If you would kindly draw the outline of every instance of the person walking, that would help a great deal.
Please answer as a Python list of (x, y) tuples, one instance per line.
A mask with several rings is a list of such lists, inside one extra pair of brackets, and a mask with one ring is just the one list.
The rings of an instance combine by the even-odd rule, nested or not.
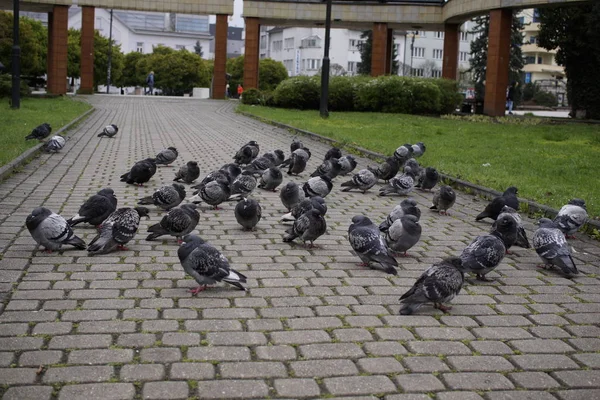
[(512, 111), (513, 109), (514, 101), (516, 86), (516, 82), (512, 82), (512, 83), (508, 90), (507, 97), (508, 113), (509, 115), (513, 115)]
[(146, 83), (148, 87), (148, 91), (145, 92), (145, 95), (147, 95), (149, 91), (150, 95), (153, 95), (154, 81), (154, 73), (155, 72), (151, 71), (150, 72), (146, 79)]
[(238, 84), (237, 90), (238, 98), (241, 99), (242, 95), (242, 94), (244, 90), (241, 84)]
[(228, 82), (226, 85), (225, 92), (226, 99), (227, 98), (231, 97), (230, 96), (230, 86)]

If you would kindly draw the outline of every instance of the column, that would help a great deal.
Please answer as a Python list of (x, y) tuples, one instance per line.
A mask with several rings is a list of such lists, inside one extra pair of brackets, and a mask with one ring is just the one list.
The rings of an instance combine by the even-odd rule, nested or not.
[(260, 33), (260, 28), (259, 19), (255, 17), (245, 17), (245, 26), (246, 34), (245, 41), (244, 76), (243, 86), (245, 90), (251, 88), (258, 88), (259, 78), (259, 55)]
[(94, 37), (95, 15), (95, 8), (90, 6), (82, 6), (82, 13), (81, 36), (81, 54), (80, 69), (81, 83), (79, 93), (86, 94), (92, 94), (94, 87), (93, 77), (94, 67)]
[(52, 75), (50, 66), (52, 65), (53, 44), (52, 40), (52, 36), (53, 22), (52, 24), (53, 17), (53, 13), (49, 11), (48, 15), (48, 19), (47, 40), (48, 38), (47, 51), (46, 70), (47, 80), (46, 84), (47, 88), (47, 91), (49, 91), (52, 84)]
[(392, 71), (393, 57), (393, 52), (394, 40), (393, 29), (387, 29), (386, 52), (386, 59), (387, 61), (385, 65), (385, 75), (391, 75)]
[(490, 21), (486, 75), (485, 95), (484, 104), (484, 114), (491, 116), (505, 116), (506, 93), (509, 82), (509, 68), (510, 56), (511, 34), (512, 12), (509, 8), (490, 11)]
[(386, 71), (386, 65), (389, 61), (386, 57), (388, 44), (388, 29), (386, 23), (374, 23), (372, 34), (372, 50), (371, 71), (371, 75), (375, 77), (378, 76), (385, 75)]
[(216, 17), (215, 42), (215, 53), (213, 79), (213, 88), (212, 99), (222, 99), (225, 97), (226, 79), (227, 44), (228, 30), (228, 15), (224, 14), (217, 14)]
[(442, 77), (448, 79), (457, 80), (458, 76), (458, 65), (460, 24), (445, 24), (444, 35), (443, 58)]
[(47, 68), (50, 79), (50, 83), (47, 87), (49, 93), (59, 95), (66, 94), (67, 86), (67, 68), (68, 58), (67, 54), (68, 32), (68, 6), (55, 5), (52, 13), (49, 34), (49, 43), (51, 44), (48, 55), (49, 63)]

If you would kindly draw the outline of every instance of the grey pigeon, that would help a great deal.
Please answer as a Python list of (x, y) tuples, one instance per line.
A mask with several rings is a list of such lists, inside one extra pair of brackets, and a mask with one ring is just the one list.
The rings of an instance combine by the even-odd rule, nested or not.
[(324, 199), (319, 196), (314, 196), (316, 197), (306, 198), (299, 203), (291, 209), (289, 213), (284, 215), (281, 219), (284, 222), (292, 222), (296, 220), (303, 214), (315, 208), (322, 216), (326, 215), (328, 209)]
[(497, 219), (497, 223), (494, 229), (490, 234), (479, 236), (470, 243), (463, 251), (460, 256), (465, 272), (470, 272), (476, 275), (478, 280), (489, 281), (485, 276), (499, 265), (506, 253), (506, 241), (511, 239), (505, 235), (512, 232), (515, 229), (516, 223), (514, 219), (508, 216)]
[(82, 250), (87, 246), (83, 240), (75, 235), (71, 227), (63, 217), (44, 207), (37, 207), (26, 219), (26, 225), (32, 237), (38, 244), (43, 246), (47, 252), (51, 252), (55, 250), (60, 250), (63, 245), (70, 245)]
[(164, 186), (155, 191), (152, 195), (139, 199), (138, 204), (141, 205), (148, 205), (152, 204), (164, 210), (169, 210), (179, 205), (184, 200), (186, 193), (184, 186), (178, 183), (175, 183), (169, 186)]
[(101, 226), (98, 234), (90, 243), (87, 250), (89, 255), (102, 254), (110, 253), (118, 248), (126, 250), (125, 245), (134, 238), (138, 230), (141, 217), (149, 218), (148, 214), (149, 210), (145, 207), (138, 207), (134, 208), (119, 208), (106, 219)]
[(353, 176), (351, 180), (342, 183), (341, 186), (344, 187), (343, 192), (347, 192), (353, 189), (357, 189), (363, 192), (363, 194), (377, 183), (377, 179), (373, 173), (367, 169), (363, 169)]
[(59, 151), (63, 148), (64, 148), (66, 142), (64, 137), (59, 135), (55, 135), (50, 139), (43, 145), (42, 150), (47, 153), (55, 153)]
[(190, 184), (197, 179), (200, 175), (200, 169), (196, 161), (189, 161), (176, 172), (174, 181), (182, 181), (186, 183)]
[(420, 175), (417, 183), (418, 184), (414, 185), (422, 190), (430, 190), (434, 188), (440, 180), (440, 176), (436, 169), (432, 167), (427, 167), (422, 171)]
[(35, 139), (41, 141), (50, 135), (52, 130), (51, 126), (47, 123), (44, 123), (40, 125), (33, 129), (31, 133), (25, 137), (26, 140)]
[(268, 157), (262, 156), (255, 159), (249, 164), (248, 164), (244, 170), (245, 173), (248, 173), (260, 175), (263, 172), (274, 165), (274, 157)]
[(397, 160), (400, 165), (404, 165), (405, 162), (412, 157), (413, 150), (411, 144), (404, 144), (396, 149), (393, 156)]
[(417, 142), (419, 143), (414, 144), (411, 146), (413, 150), (413, 157), (416, 158), (420, 157), (425, 153), (426, 149), (426, 147), (424, 143), (422, 142)]
[(178, 152), (176, 148), (174, 147), (167, 147), (169, 148), (163, 150), (159, 152), (155, 158), (156, 160), (156, 164), (159, 165), (164, 165), (168, 166), (174, 162), (177, 158), (178, 156)]
[(296, 150), (302, 148), (304, 148), (304, 144), (299, 140), (298, 141), (297, 137), (294, 137), (290, 146), (290, 152), (292, 153)]
[(304, 147), (305, 148), (298, 149), (293, 152), (290, 157), (281, 164), (281, 167), (289, 166), (287, 174), (292, 175), (298, 175), (304, 171), (311, 156), (311, 152), (308, 148)]
[(409, 158), (405, 163), (403, 167), (410, 167), (415, 177), (419, 177), (422, 173), (424, 169), (424, 168), (420, 166), (419, 162), (414, 158)]
[(568, 204), (563, 206), (554, 220), (557, 225), (558, 229), (560, 229), (567, 238), (575, 238), (574, 233), (588, 220), (588, 215), (585, 201), (581, 199), (576, 198), (571, 200), (570, 200)]
[[(518, 212), (509, 206), (505, 205), (502, 210), (501, 214), (499, 215), (499, 219), (506, 215), (512, 217), (515, 221), (517, 226), (516, 233), (516, 238), (513, 244), (523, 248), (531, 248), (523, 224), (522, 219)], [(492, 225), (492, 229), (496, 229), (495, 228), (496, 221)], [(507, 251), (511, 246), (507, 244)]]
[(274, 166), (278, 166), (282, 164), (285, 159), (285, 155), (283, 151), (278, 149), (274, 150), (269, 153), (267, 153), (264, 155), (271, 154), (273, 159), (272, 160)]
[(286, 231), (287, 235), (284, 236), (283, 241), (286, 242), (290, 242), (299, 237), (303, 241), (306, 246), (306, 241), (310, 242), (310, 247), (316, 247), (313, 242), (326, 232), (326, 222), (320, 210), (314, 208), (299, 216), (294, 222), (293, 226)]
[(220, 171), (222, 171), (226, 173), (229, 177), (229, 182), (233, 182), (241, 173), (242, 175), (242, 170), (237, 164), (233, 163), (229, 163), (224, 165), (220, 168)]
[(326, 176), (333, 179), (339, 175), (341, 171), (342, 166), (338, 158), (329, 158), (331, 159), (324, 160), (322, 164), (309, 176), (313, 177), (322, 176)]
[(369, 170), (374, 173), (377, 178), (385, 181), (386, 182), (392, 178), (399, 172), (400, 166), (398, 160), (394, 157), (388, 157), (385, 162), (376, 167), (368, 167)]
[(320, 176), (311, 178), (303, 185), (303, 189), (306, 197), (310, 197), (319, 196), (324, 198), (332, 191), (333, 185), (330, 178), (326, 176)]
[(374, 269), (381, 270), (390, 274), (397, 275), (397, 271), (398, 263), (390, 253), (386, 245), (384, 240), (380, 235), (378, 227), (372, 223), (370, 219), (364, 216), (356, 216), (352, 218), (352, 223), (348, 230), (348, 238), (351, 246), (357, 255), (362, 261), (362, 266), (368, 266)]
[(230, 200), (240, 200), (241, 198), (249, 196), (253, 192), (257, 185), (257, 180), (253, 175), (249, 174), (241, 174), (235, 178), (231, 185), (231, 191)]
[(235, 163), (241, 165), (246, 165), (248, 164), (257, 157), (260, 150), (258, 143), (255, 141), (251, 141), (241, 147), (235, 155), (234, 158)]
[(416, 201), (412, 198), (408, 198), (402, 200), (400, 204), (395, 206), (389, 214), (384, 222), (379, 225), (379, 231), (386, 232), (389, 228), (396, 220), (405, 215), (414, 215), (419, 221), (421, 214), (421, 212)]
[(340, 165), (341, 163), (341, 168), (340, 175), (345, 175), (351, 172), (356, 168), (357, 164), (356, 160), (355, 160), (354, 156), (350, 155), (347, 155), (340, 158), (339, 159)]
[(415, 245), (417, 244), (421, 236), (422, 230), (419, 220), (415, 215), (404, 215), (398, 219), (390, 226), (385, 235), (386, 244), (390, 250), (396, 253), (403, 253), (404, 256), (407, 256), (407, 251)]
[(149, 181), (152, 177), (156, 173), (157, 167), (155, 159), (151, 158), (148, 158), (143, 160), (136, 162), (129, 172), (122, 175), (120, 180), (129, 184), (135, 184), (141, 186), (145, 183)]
[(381, 188), (380, 187), (379, 196), (383, 196), (387, 195), (394, 194), (405, 196), (409, 194), (414, 188), (414, 184), (415, 176), (412, 169), (408, 166), (404, 168), (404, 174), (396, 176), (390, 179), (387, 185)]
[(237, 222), (246, 230), (253, 230), (260, 220), (262, 215), (262, 210), (260, 204), (256, 200), (244, 198), (240, 201), (237, 204), (234, 211)]
[(215, 210), (219, 210), (219, 205), (224, 202), (228, 200), (231, 194), (229, 186), (225, 184), (220, 183), (216, 181), (212, 181), (204, 185), (200, 186), (197, 193), (202, 200), (208, 204), (214, 207)]
[(281, 184), (283, 180), (283, 176), (279, 168), (275, 167), (271, 167), (264, 171), (260, 178), (258, 186), (260, 188), (267, 190), (275, 191), (277, 187)]
[(284, 207), (289, 211), (303, 199), (305, 195), (301, 191), (300, 187), (294, 182), (290, 181), (285, 185), (283, 187), (280, 191), (280, 198)]
[(151, 232), (146, 238), (147, 242), (153, 240), (161, 236), (166, 235), (174, 236), (179, 242), (182, 237), (192, 232), (196, 227), (200, 219), (200, 215), (196, 209), (197, 208), (195, 204), (184, 204), (179, 207), (173, 208), (165, 215), (163, 217), (159, 223), (149, 227), (148, 232)]
[(482, 212), (476, 217), (476, 221), (486, 218), (490, 218), (496, 220), (501, 212), (503, 207), (506, 205), (518, 211), (519, 207), (519, 202), (516, 196), (518, 193), (518, 189), (515, 187), (508, 187), (502, 196), (495, 197), (486, 207), (483, 212)]
[(96, 136), (101, 137), (105, 136), (111, 138), (115, 136), (118, 132), (118, 127), (114, 123), (103, 128), (102, 132)]
[(559, 267), (564, 274), (569, 277), (574, 274), (578, 274), (579, 272), (576, 267), (570, 252), (569, 247), (563, 233), (554, 222), (546, 218), (541, 218), (538, 222), (539, 227), (535, 232), (532, 238), (533, 246), (537, 253), (544, 263), (544, 268), (554, 265)]
[(324, 157), (324, 160), (328, 160), (333, 159), (333, 158), (338, 159), (342, 157), (342, 153), (340, 149), (336, 147), (331, 147), (326, 153)]
[(431, 209), (434, 210), (438, 210), (439, 214), (444, 215), (449, 215), (448, 211), (454, 204), (456, 200), (456, 194), (454, 190), (449, 186), (443, 185), (435, 192), (433, 197)]
[(222, 281), (232, 285), (241, 290), (247, 290), (241, 283), (246, 283), (247, 279), (243, 274), (231, 268), (227, 259), (222, 253), (199, 237), (194, 235), (187, 235), (183, 237), (183, 242), (178, 250), (178, 256), (184, 271), (192, 277), (200, 286), (189, 291), (194, 295), (206, 289), (208, 285), (212, 285)]
[(99, 226), (110, 214), (116, 210), (118, 201), (112, 188), (104, 188), (99, 191), (88, 199), (86, 201), (79, 209), (78, 213), (67, 221), (70, 226), (74, 226), (80, 223), (86, 222), (95, 226)]
[(212, 171), (205, 176), (200, 183), (190, 187), (193, 189), (199, 189), (204, 186), (210, 182), (215, 181), (220, 184), (229, 186), (233, 180), (226, 170), (216, 170)]
[(425, 303), (432, 302), (435, 308), (445, 312), (450, 311), (452, 307), (443, 304), (451, 301), (454, 297), (458, 295), (464, 283), (464, 276), (461, 259), (456, 257), (451, 257), (434, 264), (425, 271), (415, 283), (412, 288), (400, 297), (401, 307), (399, 313), (402, 315), (411, 315), (416, 311)]

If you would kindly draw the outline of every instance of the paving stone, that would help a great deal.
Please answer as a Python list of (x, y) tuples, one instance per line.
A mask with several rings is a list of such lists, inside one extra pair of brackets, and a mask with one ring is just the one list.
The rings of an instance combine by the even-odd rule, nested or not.
[(57, 364), (61, 362), (63, 355), (62, 351), (54, 350), (41, 350), (39, 351), (34, 351), (24, 352), (20, 355), (19, 360), (19, 365), (22, 366), (38, 367), (41, 365), (46, 365)]
[(386, 400), (428, 400), (432, 398), (425, 394), (394, 394), (392, 395), (388, 395), (383, 398)]
[(101, 365), (111, 363), (124, 363), (131, 362), (133, 358), (133, 351), (129, 349), (103, 349), (101, 350), (74, 350), (69, 353), (68, 360), (68, 364), (97, 364)]
[(49, 386), (17, 386), (15, 387), (11, 387), (7, 390), (2, 398), (4, 400), (50, 400), (52, 397), (53, 387)]
[(476, 372), (493, 371), (497, 372), (502, 371), (510, 371), (516, 369), (509, 361), (502, 357), (498, 356), (449, 356), (447, 360), (452, 368), (457, 371), (471, 371)]
[(526, 371), (535, 370), (555, 370), (576, 369), (578, 368), (577, 364), (568, 357), (564, 355), (551, 355), (538, 354), (534, 355), (521, 355), (511, 356), (510, 359), (520, 368)]
[(318, 329), (335, 328), (343, 326), (341, 319), (334, 317), (313, 317), (311, 318), (295, 318), (287, 320), (287, 325), (292, 329), (296, 329), (300, 330), (305, 329)]
[(114, 372), (113, 367), (107, 366), (77, 366), (75, 367), (49, 367), (45, 373), (43, 378), (43, 382), (48, 383), (71, 382), (99, 382), (108, 381), (113, 376)]
[(366, 354), (373, 356), (390, 356), (406, 354), (409, 352), (401, 344), (397, 342), (385, 341), (380, 341), (378, 342), (368, 342), (363, 345), (363, 348)]
[(51, 349), (66, 349), (71, 348), (75, 349), (88, 348), (106, 348), (112, 343), (112, 337), (109, 335), (65, 335), (63, 336), (56, 336), (51, 339), (48, 346)]
[(180, 361), (182, 356), (179, 348), (148, 348), (146, 349), (142, 349), (140, 353), (140, 357), (143, 362), (161, 362), (166, 363), (171, 362)]
[(548, 374), (543, 372), (518, 372), (509, 374), (510, 379), (519, 387), (527, 389), (548, 389), (560, 387), (560, 384), (555, 380)]
[(600, 354), (596, 353), (587, 353), (583, 354), (576, 354), (572, 355), (572, 357), (581, 363), (588, 367), (596, 369), (600, 369)]
[(144, 399), (156, 400), (179, 399), (188, 399), (189, 390), (187, 382), (170, 382), (162, 381), (160, 382), (148, 382), (143, 385), (142, 394)]
[(311, 361), (296, 361), (290, 363), (290, 369), (294, 372), (294, 376), (299, 377), (326, 377), (333, 376), (354, 375), (358, 375), (358, 370), (354, 362), (350, 360), (315, 360)]
[(434, 376), (429, 374), (416, 374), (412, 374), (404, 375), (399, 375), (393, 378), (396, 383), (403, 391), (408, 392), (430, 392), (443, 390), (444, 386), (440, 380)]
[(468, 339), (472, 339), (476, 338), (466, 329), (462, 328), (424, 328), (417, 327), (415, 330), (416, 334), (422, 339), (460, 340)]
[(37, 373), (36, 375), (37, 368), (0, 368), (0, 382), (5, 385), (30, 384), (34, 383), (36, 381)]
[(219, 363), (220, 375), (223, 378), (237, 378), (241, 379), (256, 378), (286, 377), (287, 373), (284, 364), (276, 362), (247, 362), (245, 363), (239, 362), (233, 363)]
[(315, 344), (301, 345), (299, 349), (301, 356), (307, 359), (318, 359), (341, 358), (355, 358), (364, 357), (365, 355), (360, 346), (352, 343), (332, 343), (330, 344)]
[(265, 360), (278, 360), (283, 361), (296, 359), (297, 356), (294, 347), (283, 345), (279, 346), (275, 345), (276, 346), (259, 346), (255, 348), (255, 352), (258, 359)]
[(574, 371), (556, 371), (551, 374), (554, 378), (568, 387), (577, 388), (596, 388), (600, 386), (600, 374), (598, 374), (598, 371), (590, 370), (578, 370)]
[(487, 394), (486, 398), (490, 400), (554, 400), (556, 399), (550, 392), (534, 391), (529, 390), (525, 392), (523, 391), (514, 391), (492, 392)]
[(375, 375), (371, 376), (338, 377), (332, 378), (324, 378), (324, 387), (333, 395), (356, 395), (376, 393), (386, 393), (395, 392), (396, 388), (393, 382), (386, 376)]
[(13, 336), (24, 335), (28, 333), (29, 329), (29, 325), (25, 323), (5, 324), (0, 324), (0, 336)]
[(440, 392), (436, 394), (436, 399), (439, 400), (484, 400), (479, 394), (472, 392), (467, 392), (463, 391), (455, 392), (448, 391), (444, 392)]
[(11, 351), (24, 350), (31, 350), (40, 349), (43, 345), (44, 340), (42, 338), (24, 337), (7, 337), (5, 338), (0, 338), (0, 351), (5, 351), (7, 350)]
[(405, 357), (402, 361), (407, 368), (414, 373), (425, 372), (449, 371), (449, 367), (441, 359), (437, 357), (427, 356), (421, 356), (419, 357)]
[(215, 346), (224, 345), (234, 346), (235, 345), (263, 345), (267, 343), (266, 337), (263, 333), (255, 332), (223, 332), (215, 333), (211, 332), (207, 334), (207, 339), (210, 344)]
[(472, 333), (476, 336), (485, 339), (499, 340), (522, 339), (533, 338), (531, 334), (522, 328), (498, 327), (494, 328), (473, 328)]
[(557, 392), (560, 400), (584, 400), (600, 398), (600, 389), (571, 389), (567, 391), (561, 391)]
[(200, 335), (197, 333), (191, 333), (167, 332), (162, 335), (162, 341), (163, 345), (168, 346), (192, 346), (199, 345), (200, 341)]
[(304, 331), (291, 331), (271, 332), (271, 338), (274, 344), (303, 344), (327, 342), (331, 342), (331, 337), (326, 331), (320, 330), (308, 330)]
[(569, 344), (570, 344), (577, 349), (583, 351), (600, 351), (600, 338), (583, 338), (581, 339), (572, 339), (568, 340)]
[[(134, 364), (132, 365), (125, 365), (121, 368), (120, 373), (120, 379), (125, 382), (146, 381), (155, 381), (164, 379), (165, 375), (165, 369), (164, 365), (156, 364)], [(173, 364), (173, 368), (177, 364)]]
[(472, 354), (472, 351), (467, 346), (462, 343), (458, 342), (436, 341), (408, 341), (407, 346), (408, 350), (414, 353), (421, 354), (444, 354), (448, 355), (453, 354)]
[(317, 396), (321, 393), (318, 384), (312, 379), (276, 379), (274, 382), (275, 389), (278, 395), (285, 397), (306, 397)]
[(442, 375), (443, 379), (448, 387), (453, 390), (500, 390), (513, 389), (514, 385), (506, 378), (502, 375), (497, 373), (480, 373), (470, 372), (468, 373), (445, 373)]
[(117, 342), (118, 346), (131, 347), (146, 347), (152, 345), (156, 342), (156, 334), (139, 334), (123, 334), (119, 335)]
[(404, 368), (401, 363), (392, 357), (384, 357), (380, 358), (367, 358), (359, 359), (357, 363), (360, 368), (367, 373), (376, 374), (400, 373), (404, 372)]
[(212, 360), (221, 361), (247, 361), (251, 359), (250, 351), (248, 347), (222, 346), (211, 346), (209, 347), (196, 347), (188, 348), (187, 357), (191, 360), (208, 361)]
[(178, 363), (172, 364), (169, 376), (171, 380), (179, 380), (177, 379), (186, 380), (198, 380), (213, 379), (215, 375), (214, 366), (208, 363), (191, 363)]
[(562, 354), (575, 351), (572, 347), (560, 340), (542, 339), (532, 339), (530, 340), (515, 340), (508, 342), (511, 346), (523, 353), (557, 353)]
[(512, 354), (514, 353), (512, 349), (504, 343), (499, 341), (486, 341), (474, 341), (469, 344), (475, 351), (480, 353), (483, 355), (497, 355)]
[(205, 399), (229, 399), (242, 398), (246, 399), (253, 398), (266, 398), (269, 394), (269, 388), (264, 381), (256, 380), (228, 380), (227, 385), (223, 385), (223, 382), (216, 380), (218, 381), (202, 381), (198, 382), (198, 396)]
[(72, 385), (64, 386), (59, 393), (58, 400), (85, 400), (102, 398), (104, 400), (128, 400), (134, 397), (135, 393), (135, 388), (133, 384), (129, 383), (102, 383), (100, 384), (90, 384)]

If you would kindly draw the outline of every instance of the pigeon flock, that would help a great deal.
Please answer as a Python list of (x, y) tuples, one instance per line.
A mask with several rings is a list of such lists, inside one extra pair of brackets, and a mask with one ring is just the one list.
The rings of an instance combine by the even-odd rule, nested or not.
[[(209, 172), (200, 180), (201, 172), (197, 161), (189, 161), (177, 170), (172, 183), (160, 186), (152, 195), (138, 199), (138, 207), (117, 208), (118, 200), (113, 188), (103, 188), (84, 202), (72, 218), (66, 219), (44, 207), (35, 208), (26, 220), (26, 225), (33, 239), (48, 252), (61, 250), (63, 245), (69, 245), (81, 250), (86, 249), (89, 255), (106, 254), (123, 248), (136, 237), (142, 216), (150, 220), (152, 206), (166, 212), (158, 222), (148, 228), (147, 242), (166, 236), (174, 237), (179, 246), (178, 256), (184, 271), (200, 285), (191, 291), (194, 295), (219, 281), (247, 291), (247, 277), (231, 268), (227, 259), (218, 249), (192, 233), (199, 223), (202, 210), (199, 205), (204, 203), (216, 209), (231, 202), (238, 202), (232, 209), (236, 220), (244, 231), (254, 231), (261, 222), (262, 210), (260, 202), (251, 197), (256, 189), (278, 192), (284, 214), (280, 219), (288, 228), (280, 233), (282, 242), (301, 242), (309, 248), (318, 248), (318, 241), (327, 231), (327, 196), (334, 190), (337, 179), (342, 192), (356, 190), (367, 196), (370, 189), (382, 180), (378, 196), (400, 196), (404, 197), (378, 225), (365, 215), (354, 215), (348, 228), (348, 242), (363, 266), (389, 274), (398, 275), (398, 257), (408, 257), (407, 252), (420, 241), (423, 229), (420, 223), (421, 212), (415, 200), (407, 196), (416, 188), (429, 192), (440, 183), (440, 175), (434, 167), (421, 167), (416, 159), (426, 153), (425, 143), (403, 144), (381, 164), (363, 169), (349, 176), (358, 167), (353, 155), (343, 155), (339, 148), (331, 148), (302, 185), (292, 181), (284, 182), (284, 176), (305, 174), (312, 154), (297, 137), (290, 144), (290, 155), (286, 158), (284, 151), (277, 149), (262, 154), (256, 141), (247, 142), (233, 156), (233, 162)], [(435, 308), (446, 312), (452, 308), (445, 305), (458, 295), (465, 282), (465, 274), (474, 274), (477, 280), (488, 281), (487, 275), (497, 267), (512, 246), (535, 249), (546, 269), (556, 265), (567, 278), (579, 273), (566, 240), (587, 221), (586, 205), (582, 199), (574, 199), (562, 208), (554, 220), (542, 218), (530, 244), (518, 212), (519, 204), (517, 187), (509, 187), (502, 195), (493, 199), (477, 217), (476, 222), (488, 218), (494, 221), (488, 234), (475, 237), (460, 253), (433, 264), (417, 279), (412, 288), (400, 297), (400, 315), (414, 314), (424, 303), (432, 303)], [(141, 186), (151, 181), (159, 166), (170, 166), (178, 159), (179, 153), (175, 147), (168, 147), (154, 156), (136, 162), (121, 177), (121, 182)], [(435, 192), (430, 209), (445, 216), (456, 201), (456, 192), (448, 185), (440, 185)], [(98, 233), (88, 245), (74, 233), (73, 227), (84, 223), (94, 226)], [(50, 135), (51, 127), (43, 123), (25, 138), (42, 140)], [(66, 144), (61, 136), (53, 136), (44, 146), (49, 151), (58, 151)], [(105, 127), (98, 137), (114, 138), (119, 128), (112, 124)]]

